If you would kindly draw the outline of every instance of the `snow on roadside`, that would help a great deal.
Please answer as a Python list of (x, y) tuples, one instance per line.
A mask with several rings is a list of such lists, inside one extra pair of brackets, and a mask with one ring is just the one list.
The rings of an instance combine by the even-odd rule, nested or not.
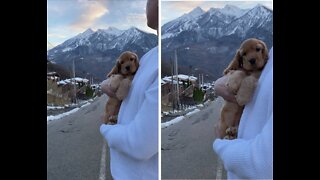
[(189, 116), (200, 111), (199, 109), (196, 109), (186, 114), (185, 116)]
[(188, 113), (183, 116), (179, 116), (169, 121), (162, 123), (161, 124), (161, 128), (165, 128), (169, 126), (177, 123), (185, 119), (186, 117), (191, 116), (191, 115), (200, 111), (199, 109), (196, 109)]
[(47, 110), (52, 110), (59, 109), (63, 109), (66, 107), (60, 106), (47, 106)]
[(184, 116), (179, 116), (170, 121), (164, 122), (166, 123), (161, 123), (161, 128), (164, 128), (176, 123), (177, 123), (184, 119)]
[(50, 121), (56, 120), (69, 115), (74, 113), (78, 111), (79, 109), (87, 106), (91, 104), (88, 102), (87, 103), (83, 105), (79, 108), (75, 108), (67, 112), (57, 115), (53, 116), (54, 115), (47, 116), (47, 123)]
[(204, 105), (202, 104), (200, 104), (195, 107), (204, 107)]

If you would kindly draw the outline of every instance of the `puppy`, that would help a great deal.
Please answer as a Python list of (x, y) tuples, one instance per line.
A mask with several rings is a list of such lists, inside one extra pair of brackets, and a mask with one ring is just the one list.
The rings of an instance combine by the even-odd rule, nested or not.
[(266, 45), (263, 41), (253, 38), (251, 38), (244, 41), (240, 46), (236, 53), (235, 57), (224, 71), (224, 75), (227, 75), (227, 80), (226, 85), (235, 95), (237, 103), (226, 101), (225, 102), (221, 110), (221, 113), (219, 125), (219, 131), (220, 137), (224, 137), (226, 139), (233, 139), (237, 138), (237, 130), (244, 107), (244, 105), (250, 101), (253, 94), (259, 78), (264, 67), (267, 62), (268, 58), (268, 50)]
[(126, 97), (129, 91), (133, 77), (138, 69), (139, 65), (138, 57), (135, 53), (128, 51), (126, 51), (121, 54), (117, 60), (115, 65), (109, 73), (108, 72), (107, 79), (108, 77), (106, 84), (111, 87), (111, 89), (115, 90), (115, 93), (116, 97), (109, 97), (105, 107), (105, 114), (104, 123), (107, 124), (116, 124), (117, 122), (117, 118), (122, 100)]

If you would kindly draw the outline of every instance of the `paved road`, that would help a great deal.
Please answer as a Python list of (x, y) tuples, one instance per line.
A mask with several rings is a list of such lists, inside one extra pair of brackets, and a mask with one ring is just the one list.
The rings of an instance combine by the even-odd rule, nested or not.
[[(53, 121), (48, 123), (47, 128), (47, 180), (89, 180), (112, 179), (110, 175), (109, 158), (109, 149), (103, 139), (99, 131), (99, 128), (101, 123), (99, 119), (100, 115), (103, 114), (104, 104), (107, 98), (106, 96), (102, 96), (88, 106), (82, 108), (77, 112), (58, 120)], [(101, 162), (103, 147), (105, 147), (104, 153), (105, 161)], [(100, 174), (106, 174), (103, 176)]]
[[(222, 99), (218, 98), (199, 112), (191, 115), (191, 116), (176, 124), (170, 126), (161, 130), (161, 169), (162, 179), (216, 179), (217, 175), (218, 159), (212, 148), (212, 144), (215, 137), (213, 131), (213, 124), (218, 120), (222, 103)], [(226, 179), (226, 171), (220, 169), (219, 177)]]

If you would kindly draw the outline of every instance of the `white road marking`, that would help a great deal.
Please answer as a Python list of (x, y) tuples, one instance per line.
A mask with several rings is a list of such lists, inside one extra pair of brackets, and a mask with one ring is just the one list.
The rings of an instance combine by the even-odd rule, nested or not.
[(102, 151), (101, 160), (100, 167), (99, 180), (106, 180), (106, 143), (104, 139), (103, 141)]
[(222, 179), (223, 165), (222, 160), (219, 158), (218, 157), (217, 164), (217, 169), (216, 176), (216, 180), (221, 180)]

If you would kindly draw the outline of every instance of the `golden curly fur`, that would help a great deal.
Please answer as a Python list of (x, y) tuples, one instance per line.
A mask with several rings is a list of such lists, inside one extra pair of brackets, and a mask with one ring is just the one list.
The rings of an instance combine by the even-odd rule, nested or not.
[(266, 45), (263, 41), (253, 38), (245, 40), (237, 51), (235, 56), (228, 66), (224, 71), (224, 75), (227, 75), (227, 80), (226, 85), (235, 95), (237, 103), (226, 101), (225, 102), (221, 110), (221, 113), (219, 125), (219, 131), (220, 137), (224, 137), (226, 139), (233, 139), (237, 137), (237, 130), (244, 107), (251, 99), (261, 73), (268, 59), (268, 50)]
[(105, 114), (104, 123), (107, 124), (116, 124), (117, 122), (117, 118), (122, 100), (126, 97), (129, 91), (133, 77), (135, 74), (139, 66), (138, 56), (134, 53), (129, 51), (126, 51), (121, 54), (117, 60), (115, 65), (109, 73), (108, 72), (107, 79), (107, 85), (114, 89), (116, 97), (109, 97), (105, 107)]

